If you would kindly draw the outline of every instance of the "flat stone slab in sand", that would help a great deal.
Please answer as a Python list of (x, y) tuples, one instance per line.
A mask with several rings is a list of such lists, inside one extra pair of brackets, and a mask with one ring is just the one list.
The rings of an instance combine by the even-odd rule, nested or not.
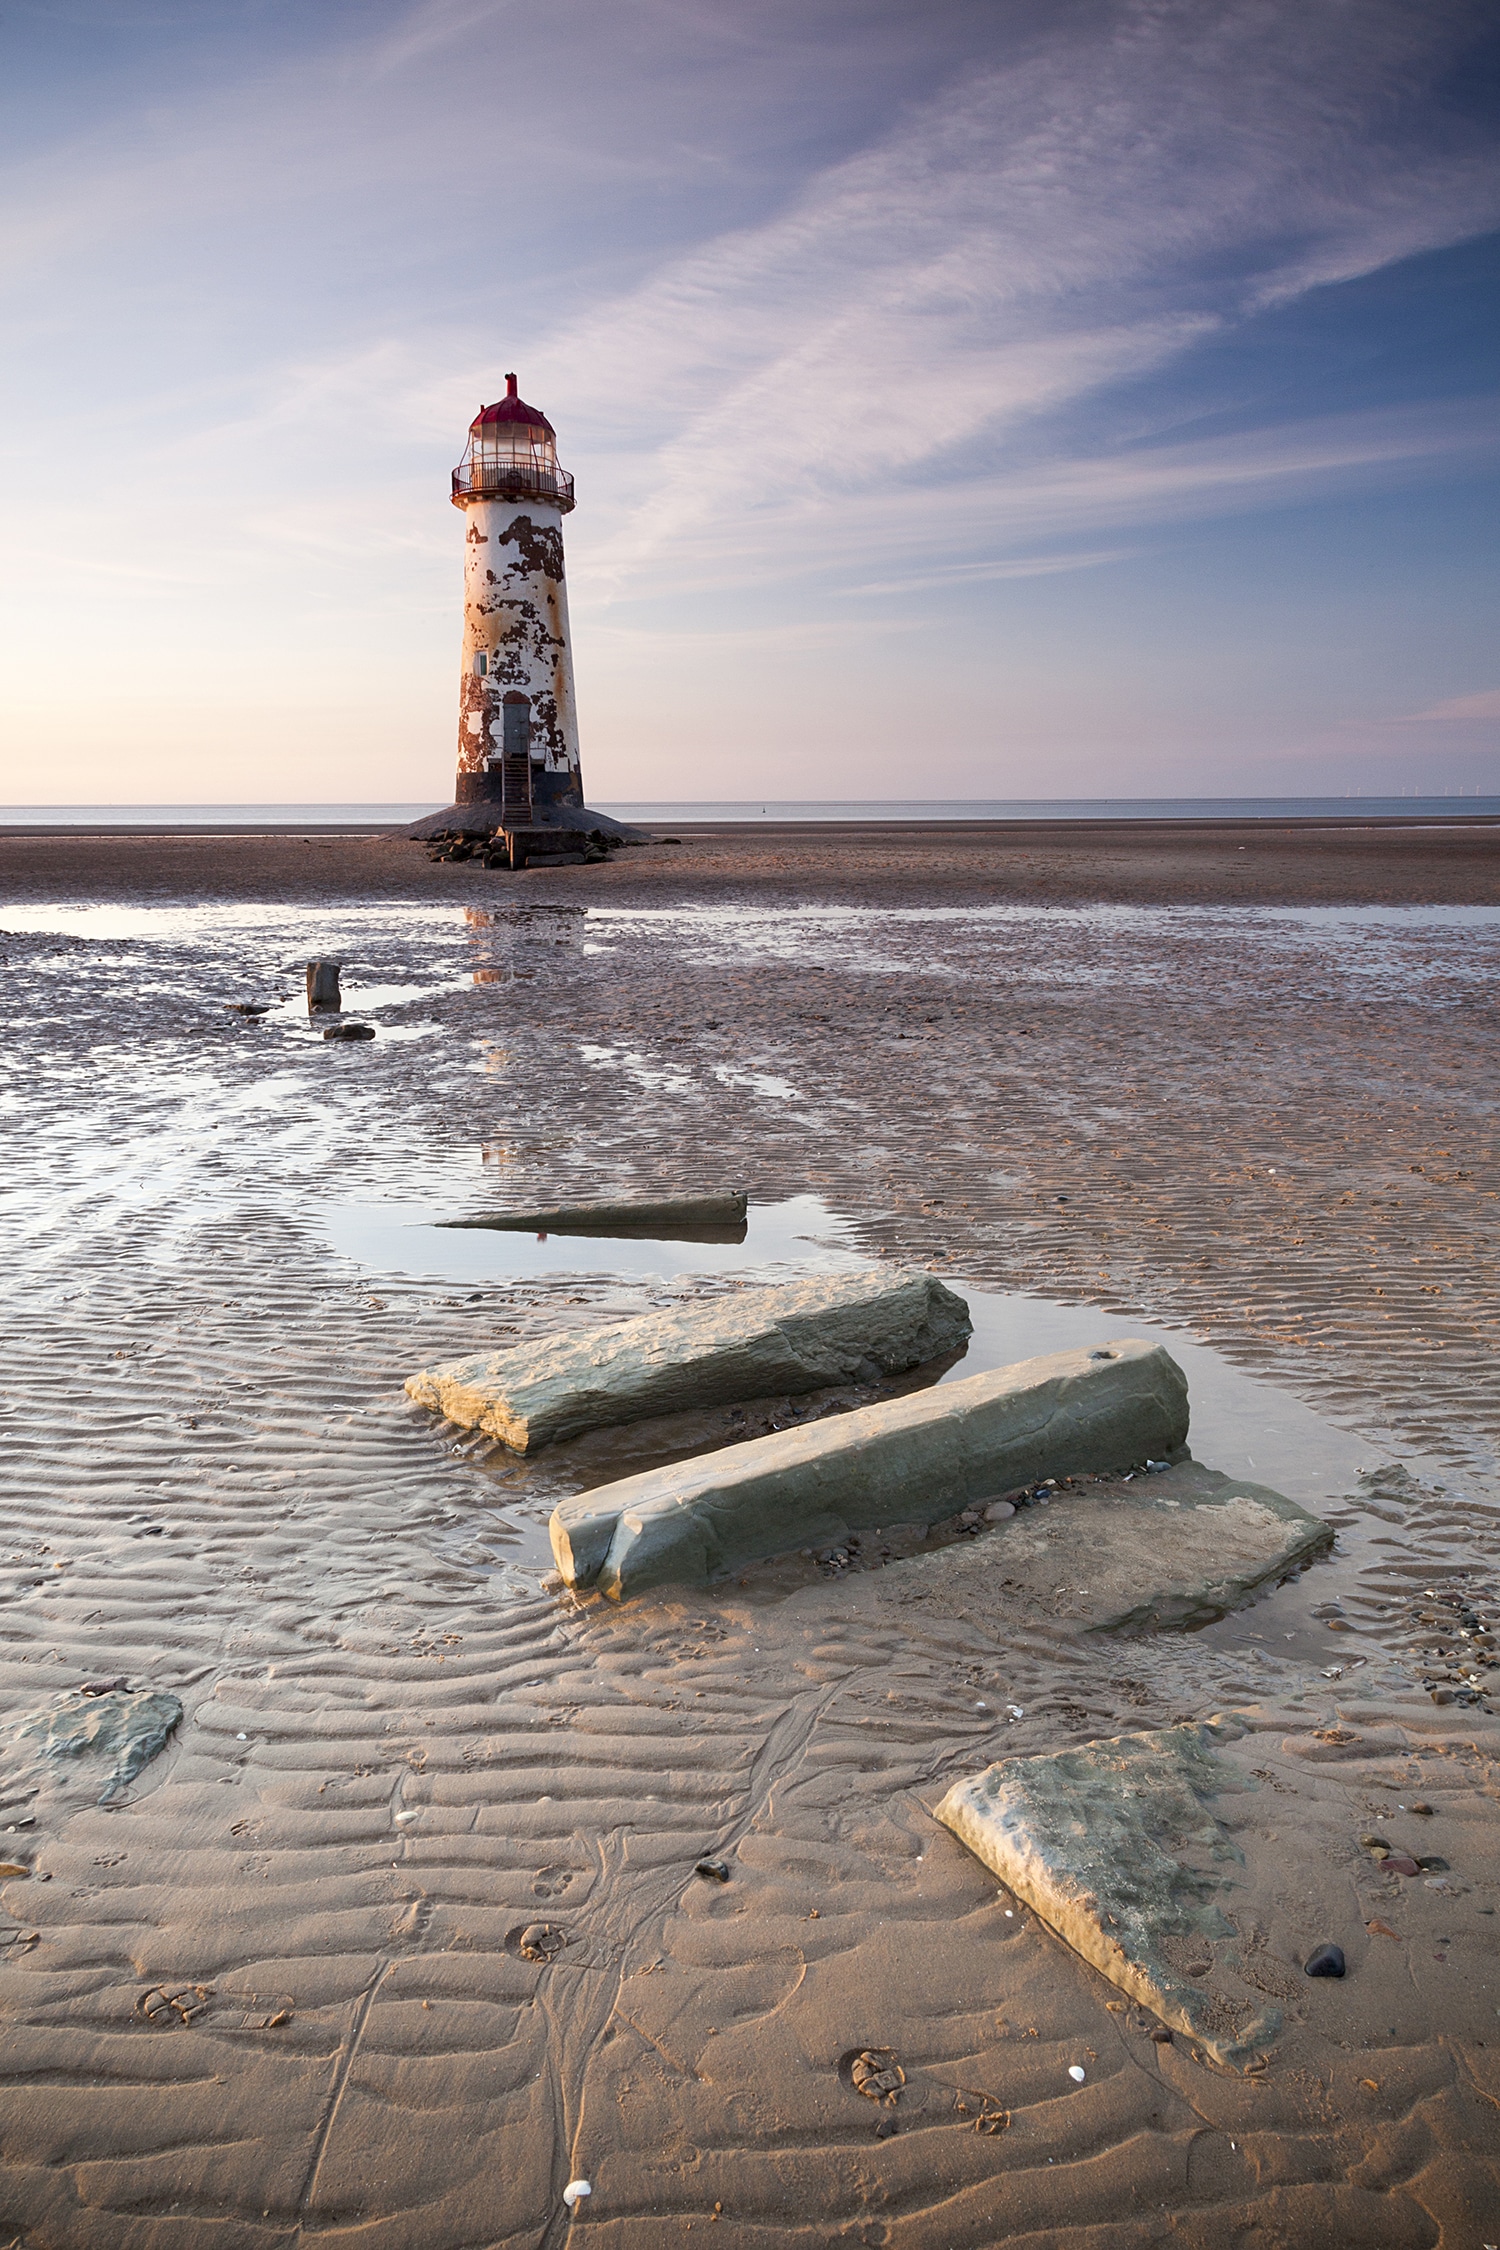
[(1210, 1806), (1224, 1793), (1258, 1789), (1259, 1780), (1223, 1753), (1248, 1731), (1231, 1720), (1187, 1723), (1157, 1732), (1127, 1735), (1048, 1755), (1003, 1760), (949, 1790), (935, 1814), (1026, 1906), (1120, 1989), (1192, 2039), (1209, 2059), (1227, 2069), (1256, 2068), (1281, 2030), (1281, 2012), (1235, 1972), (1244, 1965), (1229, 1907), (1241, 1885), (1244, 1855)]
[(65, 1690), (51, 1705), (23, 1720), (15, 1730), (16, 1741), (53, 1764), (84, 1767), (99, 1761), (105, 1783), (99, 1802), (104, 1803), (133, 1780), (160, 1751), (183, 1716), (183, 1706), (177, 1697), (165, 1692), (113, 1688), (91, 1695), (76, 1689)]
[(818, 1389), (849, 1380), (901, 1373), (961, 1348), (971, 1330), (965, 1301), (928, 1273), (900, 1269), (831, 1275), (739, 1295), (679, 1312), (650, 1315), (610, 1327), (553, 1335), (509, 1351), (444, 1362), (407, 1380), (410, 1397), (462, 1426), (480, 1428), (520, 1452), (599, 1428), (701, 1407)]
[(1095, 1349), (1048, 1355), (621, 1480), (559, 1504), (550, 1521), (553, 1552), (565, 1580), (617, 1599), (663, 1582), (703, 1583), (716, 1573), (796, 1547), (838, 1542), (854, 1530), (889, 1524), (937, 1521), (970, 1503), (1040, 1477), (1124, 1469), (1180, 1450), (1188, 1428), (1187, 1379), (1164, 1348), (1124, 1339)]
[(1020, 1616), (1043, 1614), (1090, 1631), (1133, 1631), (1199, 1627), (1245, 1604), (1260, 1588), (1280, 1581), (1333, 1547), (1332, 1527), (1279, 1492), (1187, 1461), (1154, 1475), (1075, 1487), (1043, 1508), (1032, 1506), (976, 1538), (892, 1565), (877, 1580), (879, 1597), (968, 1620), (992, 1632)]

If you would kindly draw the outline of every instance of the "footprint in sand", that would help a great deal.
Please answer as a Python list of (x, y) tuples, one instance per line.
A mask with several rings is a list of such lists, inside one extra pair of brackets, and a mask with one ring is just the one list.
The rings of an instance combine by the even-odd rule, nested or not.
[(574, 1871), (552, 1867), (540, 1869), (533, 1881), (531, 1888), (534, 1896), (545, 1899), (562, 1895), (571, 1885), (575, 1878)]

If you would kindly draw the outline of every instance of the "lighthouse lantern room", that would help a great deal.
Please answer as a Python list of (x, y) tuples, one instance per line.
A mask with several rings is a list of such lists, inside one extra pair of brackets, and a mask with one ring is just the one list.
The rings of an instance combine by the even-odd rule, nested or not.
[(464, 460), (452, 473), (452, 501), (465, 515), (465, 600), (456, 804), (493, 811), (497, 828), (584, 805), (564, 572), (562, 519), (574, 506), (573, 478), (557, 464), (555, 434), (545, 415), (519, 398), (515, 373), (506, 375), (506, 396), (475, 415)]

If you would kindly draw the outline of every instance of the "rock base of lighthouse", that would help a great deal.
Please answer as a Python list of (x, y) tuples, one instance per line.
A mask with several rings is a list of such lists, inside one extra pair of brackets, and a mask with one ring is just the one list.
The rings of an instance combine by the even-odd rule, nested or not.
[[(428, 841), (447, 836), (488, 837), (508, 826), (501, 806), (495, 799), (479, 799), (469, 802), (456, 802), (408, 826), (399, 833), (415, 840)], [(581, 805), (555, 803), (534, 805), (521, 819), (527, 830), (547, 829), (584, 834), (596, 832), (630, 842), (649, 842), (654, 840), (648, 832)]]

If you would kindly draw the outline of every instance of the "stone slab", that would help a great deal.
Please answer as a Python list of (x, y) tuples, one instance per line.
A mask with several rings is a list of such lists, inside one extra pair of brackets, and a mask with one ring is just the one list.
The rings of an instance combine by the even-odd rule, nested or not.
[(800, 1394), (858, 1377), (867, 1380), (905, 1371), (960, 1349), (971, 1330), (965, 1301), (928, 1273), (899, 1269), (833, 1274), (773, 1288), (743, 1292), (682, 1311), (649, 1315), (617, 1325), (558, 1334), (503, 1352), (445, 1362), (407, 1380), (410, 1397), (460, 1425), (482, 1429), (519, 1452), (587, 1431), (694, 1408), (780, 1394)]
[(682, 1239), (676, 1229), (690, 1229), (689, 1240), (698, 1238), (699, 1230), (709, 1229), (720, 1235), (736, 1229), (741, 1240), (746, 1229), (748, 1200), (743, 1190), (725, 1193), (652, 1200), (603, 1202), (484, 1214), (436, 1222), (447, 1228), (536, 1233), (542, 1232), (614, 1238), (643, 1236), (652, 1239)]
[(1090, 1352), (1061, 1352), (968, 1378), (621, 1480), (559, 1504), (550, 1521), (552, 1549), (565, 1581), (619, 1598), (661, 1582), (701, 1583), (723, 1571), (797, 1547), (836, 1543), (854, 1531), (895, 1522), (935, 1522), (974, 1501), (1046, 1475), (1122, 1469), (1181, 1450), (1188, 1428), (1187, 1381), (1163, 1347), (1119, 1339)]
[(879, 1576), (880, 1599), (965, 1619), (1003, 1637), (1024, 1618), (1042, 1615), (1084, 1631), (1121, 1632), (1195, 1628), (1228, 1613), (1332, 1549), (1332, 1527), (1279, 1492), (1187, 1461), (1156, 1475), (1085, 1482), (1058, 1493), (1046, 1507), (1024, 1506), (1015, 1516), (972, 1539), (892, 1565)]
[(1238, 1929), (1231, 1912), (1245, 1857), (1211, 1807), (1225, 1793), (1258, 1788), (1258, 1781), (1222, 1754), (1246, 1729), (1222, 1718), (1118, 1737), (1051, 1754), (1002, 1760), (950, 1789), (935, 1814), (1009, 1890), (1077, 1953), (1222, 2068), (1257, 2068), (1281, 2030), (1281, 2011), (1236, 1977)]

